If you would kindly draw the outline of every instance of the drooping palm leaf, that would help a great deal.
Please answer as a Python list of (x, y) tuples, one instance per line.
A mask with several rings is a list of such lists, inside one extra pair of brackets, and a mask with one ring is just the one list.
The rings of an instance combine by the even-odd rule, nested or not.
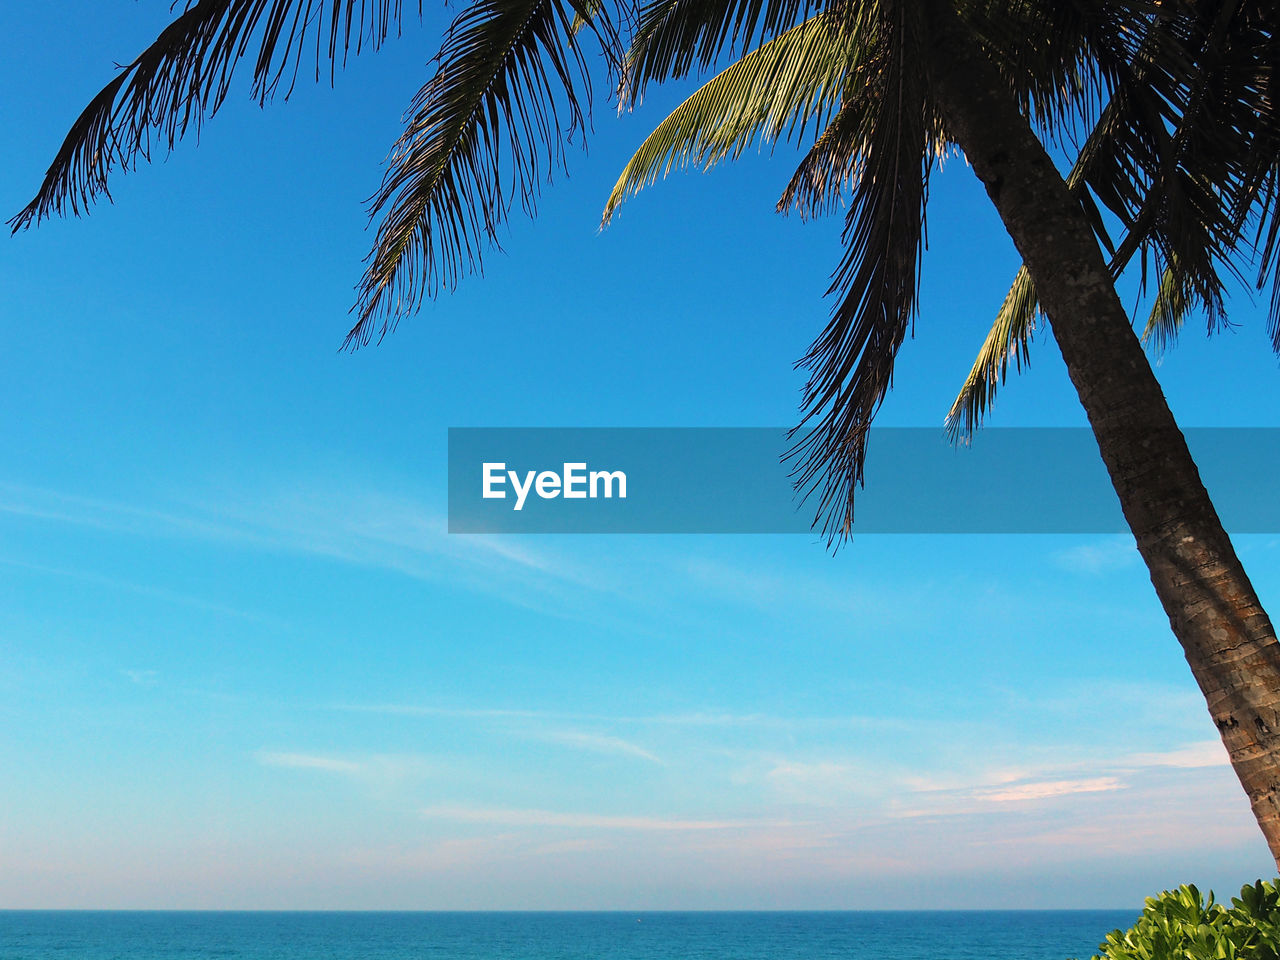
[(1274, 161), (1262, 193), (1263, 197), (1258, 206), (1270, 213), (1269, 223), (1261, 214), (1255, 244), (1262, 250), (1256, 281), (1258, 288), (1263, 289), (1269, 281), (1272, 288), (1270, 304), (1268, 328), (1274, 353), (1280, 354), (1280, 211), (1276, 210), (1277, 196), (1280, 192), (1280, 145), (1273, 151)]
[(177, 141), (215, 113), (226, 99), (237, 64), (247, 57), (253, 62), (251, 93), (262, 104), (272, 97), (287, 78), (286, 97), (294, 84), (306, 50), (314, 47), (317, 79), (327, 62), (330, 73), (365, 45), (376, 48), (401, 24), (404, 0), (201, 0), (190, 4), (136, 59), (121, 68), (116, 77), (92, 100), (72, 126), (33, 200), (9, 222), (15, 232), (51, 216), (86, 211), (96, 196), (108, 195), (108, 180), (113, 169), (130, 169), (141, 159), (148, 159), (155, 146), (171, 151)]
[(946, 416), (946, 429), (953, 439), (970, 436), (980, 425), (982, 418), (993, 403), (999, 387), (1005, 382), (1011, 362), (1020, 371), (1030, 358), (1030, 344), (1036, 328), (1038, 301), (1033, 282), (1024, 265), (1019, 269), (988, 333), (961, 390)]
[[(841, 201), (844, 193), (856, 184), (862, 172), (863, 157), (859, 150), (859, 134), (865, 127), (868, 98), (859, 94), (844, 97), (840, 108), (803, 158), (776, 205), (779, 213), (798, 212), (803, 220), (833, 212)], [(866, 69), (874, 72), (875, 64), (867, 64)]]
[(1249, 242), (1250, 223), (1262, 226), (1275, 215), (1274, 193), (1267, 187), (1280, 145), (1274, 85), (1280, 7), (1263, 0), (1202, 1), (1171, 5), (1171, 14), (1152, 21), (1161, 46), (1146, 71), (1148, 83), (1126, 92), (1129, 97), (1158, 95), (1167, 105), (1167, 115), (1140, 137), (1131, 126), (1118, 128), (1108, 148), (1091, 167), (1088, 185), (1126, 225), (1126, 233), (1115, 254), (1118, 267), (1139, 256), (1144, 280), (1152, 262), (1160, 276), (1165, 300), (1157, 312), (1177, 301), (1186, 310), (1203, 310), (1211, 331), (1225, 324), (1223, 297), (1227, 279), (1244, 281), (1243, 268), (1256, 253)]
[(639, 147), (622, 172), (607, 201), (602, 219), (607, 224), (622, 201), (674, 170), (694, 164), (706, 169), (727, 157), (735, 158), (758, 138), (770, 143), (791, 134), (802, 138), (807, 127), (820, 126), (837, 101), (858, 54), (857, 38), (845, 35), (835, 17), (816, 15), (754, 49), (708, 81), (663, 120)]
[[(1030, 359), (1030, 345), (1035, 331), (1039, 308), (1034, 283), (1025, 267), (1020, 267), (970, 370), (945, 419), (945, 426), (953, 440), (971, 435), (978, 427), (1007, 377), (1011, 363), (1019, 372)], [(1105, 149), (1115, 125), (1123, 121), (1119, 101), (1112, 99), (1103, 110), (1066, 179), (1067, 188), (1080, 200), (1082, 208), (1104, 246), (1111, 247), (1111, 242), (1100, 216), (1085, 187), (1088, 169), (1100, 152)]]
[(483, 246), (498, 244), (497, 231), (515, 201), (531, 214), (539, 188), (564, 161), (563, 143), (585, 132), (591, 85), (577, 19), (592, 26), (591, 35), (611, 47), (615, 38), (598, 5), (576, 0), (477, 0), (454, 20), (435, 59), (435, 73), (414, 98), (406, 130), (395, 145), (382, 185), (371, 203), (371, 218), (381, 217), (369, 263), (358, 290), (357, 319), (343, 346), (356, 347), (388, 331), (403, 314), (417, 306), (422, 298), (452, 287), (462, 274), (479, 268)]
[[(1066, 179), (1067, 186), (1078, 199), (1100, 243), (1113, 255), (1117, 252), (1089, 188), (1091, 179), (1112, 210), (1124, 203), (1115, 194), (1133, 186), (1119, 181), (1111, 169), (1111, 180), (1097, 177), (1094, 168), (1107, 160), (1119, 137), (1143, 140), (1148, 124), (1161, 125), (1169, 119), (1167, 104), (1146, 80), (1165, 44), (1154, 18), (1145, 22), (1142, 41), (1128, 58), (1103, 41), (1091, 45), (1104, 62), (1097, 71), (1113, 88)], [(1024, 267), (1019, 269), (959, 393), (944, 420), (952, 440), (971, 435), (978, 427), (1006, 379), (1011, 365), (1020, 371), (1030, 359), (1030, 345), (1037, 326), (1038, 302), (1033, 282)], [(1009, 69), (1023, 58), (1015, 43), (995, 60)], [(1113, 273), (1120, 273), (1132, 251), (1120, 257), (1113, 256)], [(1001, 31), (1003, 22), (997, 16), (992, 23)], [(1043, 117), (1045, 109), (1042, 105), (1036, 112)]]
[(1157, 354), (1162, 354), (1173, 346), (1187, 317), (1192, 309), (1194, 294), (1184, 283), (1185, 275), (1171, 266), (1166, 266), (1162, 273), (1148, 318), (1141, 337), (1144, 344), (1150, 344)]
[(930, 147), (942, 139), (937, 117), (926, 95), (922, 74), (913, 62), (921, 31), (907, 5), (885, 3), (874, 8), (875, 19), (862, 34), (863, 42), (873, 47), (880, 70), (866, 81), (860, 94), (867, 99), (863, 122), (853, 137), (861, 167), (852, 191), (843, 237), (845, 253), (828, 292), (840, 298), (828, 325), (799, 363), (811, 372), (803, 397), (803, 419), (791, 434), (800, 437), (788, 455), (795, 465), (792, 477), (804, 497), (816, 499), (815, 523), (832, 544), (848, 536), (852, 528), (855, 490), (862, 484), (870, 423), (891, 384), (895, 357), (909, 330), (917, 309), (918, 265), (923, 239), (927, 182), (934, 158)]

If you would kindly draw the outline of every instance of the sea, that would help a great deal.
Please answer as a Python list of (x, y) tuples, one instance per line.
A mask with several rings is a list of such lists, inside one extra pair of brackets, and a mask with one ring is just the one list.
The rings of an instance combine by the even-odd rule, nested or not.
[(1110, 930), (1131, 926), (1138, 911), (680, 912), (521, 913), (451, 912), (188, 912), (0, 911), (0, 960), (363, 960), (1061, 960), (1090, 958)]

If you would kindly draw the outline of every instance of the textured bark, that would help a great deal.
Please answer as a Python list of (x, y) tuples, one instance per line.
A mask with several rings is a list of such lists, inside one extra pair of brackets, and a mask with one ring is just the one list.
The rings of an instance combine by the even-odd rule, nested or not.
[(1209, 497), (1179, 429), (1114, 288), (1100, 250), (1084, 216), (1008, 88), (967, 28), (943, 0), (932, 0), (930, 7), (929, 62), (933, 89), (948, 128), (986, 188), (1031, 275), (1151, 579), (1201, 690), (1273, 856), (1280, 868), (1280, 644)]

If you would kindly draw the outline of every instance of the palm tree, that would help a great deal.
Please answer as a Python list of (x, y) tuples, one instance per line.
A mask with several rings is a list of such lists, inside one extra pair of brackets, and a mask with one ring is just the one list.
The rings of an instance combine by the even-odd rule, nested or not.
[[(347, 346), (382, 336), (425, 295), (435, 296), (473, 267), (516, 201), (531, 214), (540, 184), (563, 160), (563, 141), (582, 130), (590, 100), (589, 49), (600, 49), (633, 104), (647, 85), (737, 58), (666, 120), (629, 163), (606, 209), (672, 166), (731, 158), (757, 138), (813, 138), (779, 205), (808, 215), (828, 211), (847, 196), (845, 251), (833, 277), (834, 314), (802, 362), (810, 371), (795, 456), (797, 485), (817, 503), (815, 522), (834, 541), (848, 534), (865, 463), (869, 424), (889, 388), (896, 353), (914, 318), (928, 178), (940, 156), (955, 146), (968, 158), (1025, 262), (1022, 313), (1028, 300), (1048, 317), (1135, 540), (1278, 865), (1280, 861), (1280, 644), (1220, 522), (1118, 297), (1100, 239), (1121, 265), (1136, 250), (1154, 256), (1183, 302), (1215, 303), (1219, 268), (1253, 240), (1264, 274), (1275, 261), (1276, 116), (1271, 84), (1274, 3), (1110, 0), (652, 0), (639, 11), (631, 48), (623, 55), (617, 29), (637, 14), (622, 0), (474, 0), (452, 23), (371, 206), (381, 218)], [(196, 0), (91, 102), (69, 133), (35, 198), (13, 221), (15, 230), (88, 205), (116, 167), (130, 167), (156, 143), (167, 148), (223, 104), (235, 65), (252, 60), (254, 95), (263, 101), (295, 81), (304, 47), (317, 49), (316, 74), (343, 62), (350, 48), (377, 47), (404, 16), (400, 0)], [(1075, 182), (1062, 178), (1036, 129), (1052, 142), (1108, 99)], [(1110, 248), (1094, 198), (1119, 215), (1127, 231), (1118, 249)], [(1221, 144), (1203, 135), (1206, 117), (1223, 117)]]
[[(1118, 276), (1134, 257), (1160, 238), (1152, 235), (1162, 221), (1178, 227), (1162, 229), (1170, 241), (1184, 240), (1183, 250), (1163, 250), (1163, 266), (1141, 340), (1161, 354), (1173, 345), (1190, 313), (1203, 312), (1211, 334), (1227, 325), (1215, 259), (1229, 265), (1234, 252), (1227, 244), (1202, 236), (1204, 222), (1228, 223), (1237, 234), (1251, 215), (1257, 218), (1262, 255), (1256, 283), (1263, 288), (1269, 265), (1274, 276), (1268, 331), (1274, 351), (1280, 351), (1280, 262), (1275, 256), (1280, 220), (1266, 221), (1267, 209), (1251, 209), (1249, 192), (1265, 182), (1273, 190), (1280, 156), (1272, 132), (1256, 122), (1269, 107), (1271, 23), (1247, 6), (1207, 5), (1197, 11), (1205, 26), (1195, 38), (1196, 76), (1180, 111), (1169, 111), (1163, 152), (1166, 161), (1143, 192), (1125, 191), (1123, 172), (1116, 169), (1116, 136), (1133, 136), (1129, 121), (1135, 112), (1153, 117), (1162, 111), (1158, 101), (1135, 107), (1134, 98), (1149, 97), (1153, 90), (1142, 83), (1159, 68), (1154, 59), (1175, 40), (1168, 35), (1180, 27), (1173, 19), (1153, 19), (1149, 40), (1140, 46), (1133, 76), (1140, 84), (1118, 92), (1102, 111), (1067, 177), (1068, 187), (1087, 205), (1091, 183), (1099, 185), (1098, 196), (1128, 229), (1119, 248), (1111, 241), (1094, 207), (1094, 230), (1110, 254), (1111, 273)], [(1039, 310), (1034, 285), (1025, 267), (1020, 268), (947, 418), (948, 429), (957, 437), (970, 435), (981, 422), (1013, 364), (1020, 370), (1028, 363)], [(1223, 168), (1222, 156), (1235, 165), (1253, 149), (1255, 161), (1246, 190), (1241, 190), (1240, 171)], [(1235, 191), (1214, 192), (1216, 184), (1235, 180)], [(1144, 287), (1148, 267), (1144, 257), (1142, 267)]]

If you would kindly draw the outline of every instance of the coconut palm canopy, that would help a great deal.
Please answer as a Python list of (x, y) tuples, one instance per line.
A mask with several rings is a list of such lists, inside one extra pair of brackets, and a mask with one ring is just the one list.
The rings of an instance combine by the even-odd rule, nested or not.
[[(843, 249), (831, 279), (831, 317), (801, 361), (809, 373), (794, 456), (797, 485), (814, 499), (816, 522), (833, 541), (847, 536), (865, 463), (868, 426), (891, 385), (895, 358), (914, 320), (930, 173), (951, 150), (965, 154), (1025, 261), (950, 420), (957, 431), (976, 427), (1011, 361), (1024, 362), (1036, 310), (1047, 315), (1135, 540), (1274, 856), (1280, 865), (1280, 642), (1219, 520), (1114, 288), (1115, 275), (1136, 259), (1156, 287), (1150, 335), (1168, 341), (1191, 310), (1204, 310), (1211, 328), (1223, 324), (1223, 286), (1237, 278), (1272, 287), (1271, 340), (1280, 348), (1277, 202), (1280, 144), (1272, 85), (1277, 7), (1271, 2), (1168, 0), (654, 0), (640, 7), (589, 0), (475, 0), (455, 17), (424, 80), (370, 207), (378, 226), (346, 344), (355, 347), (385, 335), (403, 315), (476, 269), (514, 207), (532, 214), (540, 189), (564, 160), (564, 145), (585, 133), (594, 88), (616, 84), (623, 107), (635, 106), (651, 84), (695, 74), (713, 75), (646, 138), (605, 203), (606, 222), (623, 199), (679, 166), (708, 167), (758, 144), (795, 141), (805, 153), (778, 200), (779, 210), (812, 216), (844, 209)], [(364, 48), (376, 49), (410, 12), (397, 0), (197, 0), (95, 98), (73, 126), (32, 203), (12, 221), (16, 230), (56, 213), (81, 212), (114, 174), (193, 131), (224, 102), (242, 65), (252, 63), (249, 87), (259, 101), (290, 91), (304, 70), (326, 75)], [(1076, 162), (1064, 179), (1045, 144)]]
[[(929, 92), (929, 5), (898, 2), (816, 4), (808, 0), (658, 0), (640, 8), (578, 0), (480, 0), (456, 15), (414, 101), (370, 211), (378, 226), (346, 344), (355, 347), (385, 335), (398, 320), (478, 268), (513, 207), (532, 215), (538, 192), (564, 160), (565, 144), (585, 135), (593, 92), (618, 82), (624, 107), (635, 107), (649, 84), (701, 72), (715, 74), (646, 138), (605, 203), (606, 224), (624, 199), (678, 167), (710, 167), (755, 146), (789, 140), (809, 149), (777, 202), (779, 211), (808, 217), (845, 211), (844, 248), (829, 291), (836, 304), (829, 323), (802, 361), (812, 374), (803, 401), (804, 434), (796, 450), (800, 486), (818, 491), (818, 517), (832, 537), (847, 534), (865, 461), (865, 431), (891, 383), (894, 359), (913, 319), (929, 172), (952, 147), (946, 124)], [(1192, 310), (1204, 311), (1211, 329), (1223, 325), (1223, 282), (1252, 267), (1259, 285), (1277, 279), (1276, 145), (1270, 87), (1274, 13), (1270, 4), (971, 2), (957, 5), (1046, 139), (1079, 156), (1068, 182), (1118, 273), (1136, 255), (1160, 277), (1147, 334), (1165, 344)], [(74, 124), (32, 202), (11, 221), (16, 231), (51, 215), (84, 212), (113, 175), (198, 130), (234, 89), (238, 69), (258, 102), (288, 96), (302, 75), (329, 76), (352, 55), (377, 48), (417, 9), (398, 0), (203, 0), (193, 3), (97, 95)], [(954, 430), (976, 428), (1012, 363), (1025, 363), (1038, 307), (1033, 283), (1024, 270), (1016, 279), (948, 419)], [(1270, 333), (1280, 351), (1280, 300), (1273, 296)]]

